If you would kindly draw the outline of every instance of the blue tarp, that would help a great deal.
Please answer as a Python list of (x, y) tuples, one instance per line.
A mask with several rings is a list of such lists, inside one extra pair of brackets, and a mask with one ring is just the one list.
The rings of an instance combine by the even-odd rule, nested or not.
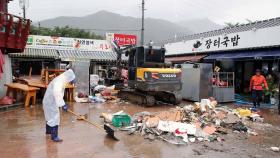
[(273, 57), (280, 58), (280, 49), (275, 49), (273, 50), (250, 50), (242, 51), (226, 52), (214, 54), (212, 54), (204, 58), (204, 59), (208, 60), (223, 59), (239, 59), (246, 58), (259, 59), (265, 57)]

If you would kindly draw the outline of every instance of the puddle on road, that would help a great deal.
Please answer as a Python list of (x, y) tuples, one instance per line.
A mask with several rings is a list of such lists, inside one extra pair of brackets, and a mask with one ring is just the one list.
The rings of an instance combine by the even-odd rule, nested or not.
[[(179, 147), (160, 140), (150, 141), (137, 134), (130, 136), (129, 137), (125, 131), (120, 133), (120, 141), (116, 142), (106, 136), (106, 133), (98, 130), (94, 127), (82, 121), (78, 121), (70, 114), (61, 112), (61, 126), (59, 130), (59, 135), (64, 139), (63, 143), (56, 144), (49, 140), (49, 137), (45, 136), (45, 122), (42, 109), (42, 106), (37, 106), (29, 110), (23, 110), (21, 109), (9, 112), (2, 113), (0, 116), (0, 152), (3, 157), (89, 157), (112, 157), (113, 154), (115, 158), (130, 157), (146, 157), (150, 158), (165, 157), (173, 157), (176, 153), (176, 157), (192, 157), (196, 153), (192, 150), (195, 148), (199, 149), (201, 145), (197, 144)], [(79, 114), (88, 114), (90, 119), (99, 123), (103, 122), (99, 117), (102, 112), (107, 112), (114, 113), (123, 110), (129, 114), (132, 115), (138, 112), (146, 111), (151, 112), (157, 112), (167, 110), (176, 107), (171, 105), (159, 105), (147, 108), (145, 107), (124, 102), (120, 104), (113, 103), (97, 104), (76, 104), (70, 108)], [(264, 129), (265, 133), (260, 133), (260, 135), (255, 137), (250, 137), (248, 140), (253, 143), (279, 145), (280, 140), (279, 131), (276, 134), (274, 130)], [(279, 118), (274, 118), (272, 111), (263, 111), (265, 121), (271, 123), (279, 125)], [(227, 153), (227, 157), (234, 157), (235, 154)], [(214, 153), (205, 151), (205, 155)], [(226, 143), (232, 141), (226, 139)], [(240, 153), (241, 149), (235, 149)], [(269, 128), (269, 126), (264, 126), (263, 128)], [(253, 148), (249, 146), (248, 150)], [(235, 143), (243, 143), (237, 141)], [(14, 151), (21, 151), (18, 153)]]

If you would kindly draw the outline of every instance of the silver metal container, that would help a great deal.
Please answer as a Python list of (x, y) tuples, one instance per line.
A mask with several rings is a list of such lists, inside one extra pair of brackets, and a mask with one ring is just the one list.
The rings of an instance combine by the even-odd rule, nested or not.
[(89, 70), (90, 62), (88, 61), (73, 61), (72, 63), (72, 67), (74, 70), (76, 76), (77, 82), (75, 86), (75, 91), (79, 93), (80, 92), (82, 92), (88, 95), (89, 95), (90, 88), (89, 87), (90, 83), (89, 82)]
[(230, 102), (234, 102), (235, 100), (235, 84), (234, 77), (235, 79), (234, 72), (217, 72), (213, 74), (213, 79), (215, 79), (215, 81), (213, 81), (213, 96), (217, 101), (221, 103)]
[(193, 101), (200, 101), (201, 99), (205, 99), (211, 97), (212, 95), (212, 79), (213, 73), (212, 68), (212, 64), (198, 63), (194, 64), (179, 64), (181, 65), (182, 75), (182, 95), (183, 99)]

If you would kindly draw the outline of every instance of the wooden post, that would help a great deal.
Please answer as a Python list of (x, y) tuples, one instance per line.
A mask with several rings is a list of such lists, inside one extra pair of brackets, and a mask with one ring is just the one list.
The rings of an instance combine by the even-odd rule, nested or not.
[(30, 67), (29, 74), (29, 79), (33, 78), (32, 77), (32, 67)]
[(48, 66), (45, 71), (45, 84), (48, 85), (49, 81), (49, 75)]
[(43, 80), (45, 69), (44, 71), (44, 67), (41, 71), (41, 80)]

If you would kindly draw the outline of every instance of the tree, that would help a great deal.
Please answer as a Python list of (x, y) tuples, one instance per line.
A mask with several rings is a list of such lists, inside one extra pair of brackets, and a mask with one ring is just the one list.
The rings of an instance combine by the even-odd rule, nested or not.
[(40, 27), (40, 28), (33, 25), (32, 25), (30, 30), (30, 34), (36, 35), (51, 36), (65, 37), (78, 38), (96, 39), (104, 39), (103, 37), (92, 32), (86, 31), (82, 29), (74, 28), (68, 27), (70, 26), (60, 27), (57, 26), (53, 28)]

